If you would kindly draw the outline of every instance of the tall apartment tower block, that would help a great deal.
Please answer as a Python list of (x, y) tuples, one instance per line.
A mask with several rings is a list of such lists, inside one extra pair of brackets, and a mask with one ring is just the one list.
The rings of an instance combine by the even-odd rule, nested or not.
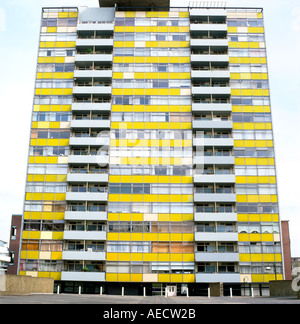
[(245, 293), (247, 287), (261, 289), (268, 286), (269, 280), (284, 279), (284, 274), (278, 205), (266, 51), (262, 8), (195, 7), (172, 8), (167, 0), (155, 0), (141, 8), (135, 7), (130, 0), (100, 0), (100, 8), (43, 8), (31, 127), (28, 168), (18, 269), (18, 274), (54, 278), (62, 292), (77, 292), (79, 285), (84, 292), (118, 293), (123, 286), (128, 293), (141, 293), (144, 286), (148, 294), (162, 293), (167, 286), (168, 293), (184, 293), (188, 286), (190, 294), (198, 294), (214, 284), (222, 283), (225, 290), (233, 286), (238, 293)]

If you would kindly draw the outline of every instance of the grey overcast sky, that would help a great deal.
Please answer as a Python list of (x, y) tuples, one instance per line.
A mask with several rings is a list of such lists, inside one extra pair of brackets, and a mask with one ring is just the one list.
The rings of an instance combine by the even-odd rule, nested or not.
[[(98, 0), (27, 0), (0, 0), (0, 36), (1, 48), (0, 55), (1, 75), (0, 82), (1, 104), (0, 132), (1, 146), (1, 174), (0, 201), (1, 205), (0, 220), (0, 240), (9, 241), (11, 214), (21, 214), (23, 209), (30, 126), (36, 69), (41, 11), (41, 7), (58, 6), (85, 6), (94, 7), (98, 6)], [(298, 128), (300, 124), (300, 105), (298, 97), (300, 90), (300, 80), (298, 76), (300, 72), (300, 0), (227, 0), (227, 6), (236, 7), (260, 7), (264, 8), (264, 14), (268, 61), (275, 146), (280, 214), (281, 220), (289, 220), (292, 252), (292, 256), (300, 256), (300, 177), (296, 167), (299, 162), (300, 152), (299, 147), (300, 143)], [(190, 3), (186, 0), (171, 0), (171, 6), (185, 7)]]

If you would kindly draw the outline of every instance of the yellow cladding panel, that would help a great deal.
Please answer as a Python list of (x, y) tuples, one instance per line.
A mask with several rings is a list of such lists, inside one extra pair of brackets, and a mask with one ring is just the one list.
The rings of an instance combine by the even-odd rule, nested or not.
[(60, 212), (58, 212), (54, 212), (56, 213), (52, 213), (54, 214), (53, 219), (58, 220), (63, 220), (64, 218), (65, 213), (63, 212), (58, 213)]
[(152, 11), (147, 11), (146, 14), (146, 18), (148, 18), (155, 17), (156, 18), (160, 16), (157, 14), (160, 14), (156, 11), (150, 12)]
[(228, 33), (237, 33), (237, 27), (228, 27), (227, 31), (228, 29)]
[(143, 254), (141, 253), (131, 253), (131, 261), (139, 262), (143, 261)]
[(249, 254), (241, 254), (240, 252), (239, 257), (239, 261), (242, 262), (250, 262), (251, 260), (251, 255)]
[(143, 280), (143, 274), (133, 274), (129, 275), (131, 276), (131, 282), (142, 282)]
[(181, 274), (171, 274), (171, 278), (170, 278), (171, 280), (169, 281), (174, 282), (182, 282), (183, 280), (183, 275)]
[(110, 282), (113, 281), (113, 282), (118, 281), (118, 274), (116, 273), (106, 273), (106, 281)]
[(193, 274), (183, 274), (183, 282), (195, 282), (195, 275)]
[(259, 42), (249, 42), (249, 47), (252, 48), (260, 48), (260, 46)]
[(273, 254), (264, 254), (262, 255), (263, 261), (264, 262), (275, 262), (275, 255)]
[(252, 222), (259, 222), (260, 220), (260, 215), (258, 214), (249, 214), (249, 221)]
[(118, 261), (130, 261), (130, 253), (118, 253)]
[(52, 239), (55, 240), (62, 240), (63, 238), (63, 233), (65, 232), (53, 232)]
[(184, 18), (188, 18), (189, 16), (189, 12), (179, 12), (179, 17)]
[(27, 254), (27, 258), (30, 259), (38, 259), (39, 257), (39, 252), (37, 251), (28, 251)]
[(237, 217), (238, 222), (247, 222), (248, 220), (248, 214), (238, 214)]
[(146, 263), (147, 261), (152, 262), (158, 261), (158, 254), (156, 253), (144, 253), (143, 258), (143, 259)]
[(249, 234), (238, 234), (238, 241), (241, 242), (245, 242), (249, 241)]
[[(255, 282), (262, 282), (266, 281), (264, 279), (264, 275), (262, 274), (256, 274), (251, 276), (252, 278), (252, 280), (250, 281)], [(275, 280), (275, 277), (276, 276), (272, 276), (272, 278), (274, 277), (274, 279), (271, 280)]]
[(262, 241), (266, 241), (271, 242), (274, 240), (273, 234), (262, 234)]
[(262, 262), (263, 260), (262, 254), (253, 254), (255, 253), (251, 254), (251, 261), (254, 262)]
[[(41, 232), (39, 231), (28, 231), (27, 234), (29, 239), (40, 239)], [(23, 236), (23, 238), (27, 238), (25, 237), (24, 236), (26, 236), (27, 235), (23, 233)]]
[(245, 195), (238, 195), (236, 196), (237, 202), (241, 203), (239, 202), (247, 202), (247, 196)]
[(170, 282), (170, 274), (158, 274), (158, 282)]
[(118, 235), (118, 233), (107, 233), (107, 241), (117, 241), (119, 240)]
[(130, 281), (130, 276), (132, 275), (124, 273), (119, 273), (118, 276), (118, 281), (126, 282)]
[(262, 237), (261, 234), (249, 234), (250, 241), (254, 242), (258, 241), (262, 241)]
[[(65, 57), (55, 57), (54, 59), (54, 63), (65, 63)], [(46, 62), (47, 56), (45, 59), (45, 64)], [(51, 63), (50, 61), (49, 63)]]
[(61, 260), (62, 258), (62, 252), (52, 252), (51, 255), (51, 259), (54, 260)]
[(130, 233), (119, 233), (119, 240), (122, 241), (130, 241), (131, 235)]
[(241, 73), (230, 73), (230, 79), (241, 79), (240, 74)]
[(170, 254), (168, 253), (159, 253), (158, 256), (158, 261), (162, 262), (166, 262), (170, 261)]
[(39, 271), (41, 272), (38, 272), (38, 277), (43, 278), (49, 278), (50, 276), (50, 272), (43, 271)]

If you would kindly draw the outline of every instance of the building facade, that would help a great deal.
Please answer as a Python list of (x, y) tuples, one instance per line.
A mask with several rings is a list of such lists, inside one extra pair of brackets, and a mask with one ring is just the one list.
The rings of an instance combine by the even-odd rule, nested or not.
[(8, 247), (7, 242), (0, 240), (0, 275), (4, 275), (8, 272), (7, 271), (8, 264), (10, 260), (8, 251)]
[(12, 275), (17, 275), (18, 273), (18, 263), (19, 257), (20, 247), (22, 228), (22, 215), (12, 215), (11, 222), (10, 234), (9, 249), (9, 256), (10, 260), (8, 264), (7, 270), (7, 274)]
[(235, 286), (239, 294), (244, 286), (261, 287), (271, 280), (284, 278), (278, 205), (266, 51), (262, 8), (170, 8), (167, 2), (141, 8), (132, 7), (130, 2), (100, 1), (100, 8), (43, 8), (32, 120), (20, 256), (18, 268), (19, 274), (54, 278), (63, 291), (76, 291), (80, 285), (87, 292), (99, 292), (101, 287), (108, 293), (118, 293), (123, 285), (131, 293), (140, 293), (144, 286), (148, 293), (161, 293), (167, 286), (168, 292), (183, 293), (188, 286), (191, 293), (198, 294), (214, 283), (223, 283), (225, 288)]

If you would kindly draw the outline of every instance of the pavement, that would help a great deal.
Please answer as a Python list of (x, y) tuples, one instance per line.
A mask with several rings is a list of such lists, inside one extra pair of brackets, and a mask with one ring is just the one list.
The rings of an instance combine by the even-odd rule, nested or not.
[(300, 304), (300, 300), (295, 297), (217, 297), (210, 297), (212, 298), (195, 296), (185, 297), (178, 297), (150, 296), (142, 297), (144, 296), (136, 296), (106, 295), (72, 294), (33, 294), (28, 296), (0, 296), (0, 305), (9, 304), (89, 304), (118, 305), (164, 305), (168, 304), (179, 305), (222, 304)]

